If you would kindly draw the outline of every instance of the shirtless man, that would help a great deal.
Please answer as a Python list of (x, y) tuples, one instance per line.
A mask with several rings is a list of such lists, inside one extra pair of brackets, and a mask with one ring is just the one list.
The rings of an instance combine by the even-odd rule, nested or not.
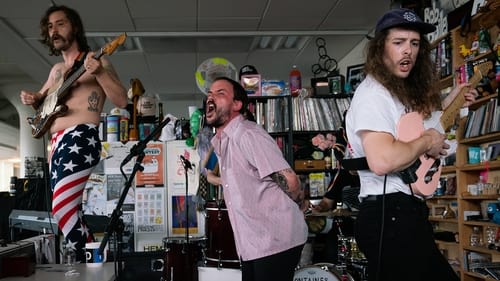
[(86, 71), (71, 87), (71, 92), (65, 103), (68, 107), (67, 113), (63, 116), (56, 118), (50, 126), (51, 140), (52, 149), (49, 158), (51, 187), (53, 191), (52, 213), (65, 237), (67, 245), (76, 251), (77, 261), (84, 261), (84, 247), (86, 242), (94, 241), (93, 235), (83, 221), (80, 211), (83, 191), (87, 180), (92, 170), (99, 162), (101, 147), (98, 131), (98, 126), (102, 109), (107, 98), (118, 107), (123, 108), (127, 105), (126, 89), (121, 83), (110, 62), (104, 57), (94, 60), (94, 54), (88, 46), (81, 18), (75, 10), (64, 6), (52, 6), (46, 12), (40, 23), (42, 42), (49, 47), (50, 55), (63, 56), (63, 61), (55, 64), (50, 71), (48, 79), (38, 93), (22, 90), (20, 96), (22, 104), (38, 107), (46, 96), (54, 92), (54, 87), (64, 80), (76, 61), (82, 60)]

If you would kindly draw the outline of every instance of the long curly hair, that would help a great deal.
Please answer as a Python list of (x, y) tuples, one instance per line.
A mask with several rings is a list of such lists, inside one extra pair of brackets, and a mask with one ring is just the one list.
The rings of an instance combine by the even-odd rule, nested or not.
[(52, 43), (48, 30), (49, 16), (53, 13), (57, 11), (63, 11), (71, 23), (73, 29), (74, 35), (76, 39), (78, 44), (78, 48), (80, 52), (86, 52), (90, 50), (87, 40), (85, 36), (85, 32), (81, 18), (77, 11), (66, 6), (62, 5), (58, 6), (54, 5), (54, 6), (49, 7), (40, 21), (40, 33), (41, 37), (40, 42), (45, 45), (49, 48), (49, 55), (53, 56), (57, 56), (61, 55), (61, 51), (55, 49)]
[(383, 57), (386, 39), (390, 30), (385, 30), (377, 33), (367, 46), (367, 51), (366, 62), (364, 68), (366, 74), (370, 74), (385, 87), (389, 90), (392, 95), (399, 99), (408, 111), (416, 111), (422, 114), (426, 117), (429, 117), (433, 111), (441, 109), (441, 104), (440, 93), (438, 89), (438, 81), (436, 73), (436, 69), (430, 57), (431, 46), (426, 37), (421, 34), (419, 51), (413, 68), (407, 78), (399, 78), (392, 74), (383, 62)]

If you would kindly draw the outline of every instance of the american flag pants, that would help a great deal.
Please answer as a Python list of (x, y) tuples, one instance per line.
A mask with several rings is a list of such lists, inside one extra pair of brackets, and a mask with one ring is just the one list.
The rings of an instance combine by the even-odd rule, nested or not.
[(101, 143), (99, 139), (98, 128), (92, 124), (80, 124), (58, 132), (53, 134), (51, 140), (50, 175), (53, 194), (52, 205), (52, 214), (57, 221), (67, 243), (66, 245), (73, 248), (76, 252), (76, 257), (77, 261), (85, 261), (85, 255), (84, 251), (85, 243), (94, 241), (94, 237), (84, 221), (81, 211), (82, 198), (85, 185), (94, 167), (99, 163), (101, 150)]

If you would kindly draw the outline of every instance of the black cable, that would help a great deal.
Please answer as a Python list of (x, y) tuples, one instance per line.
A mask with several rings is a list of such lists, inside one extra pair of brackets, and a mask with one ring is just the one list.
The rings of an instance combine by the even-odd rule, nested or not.
[(55, 231), (53, 228), (51, 214), (52, 203), (51, 200), (51, 196), (49, 196), (50, 192), (52, 191), (49, 184), (50, 180), (50, 173), (49, 168), (48, 157), (47, 152), (45, 148), (47, 147), (45, 137), (43, 137), (43, 148), (44, 153), (43, 154), (45, 161), (47, 161), (43, 166), (43, 176), (45, 191), (45, 208), (47, 211), (48, 216), (49, 220), (50, 229), (54, 235), (57, 235), (58, 231)]
[(375, 280), (378, 281), (380, 280), (381, 263), (382, 257), (383, 240), (385, 223), (385, 197), (386, 193), (387, 173), (384, 178), (384, 182), (382, 198), (382, 215), (380, 233), (379, 241), (378, 258), (376, 274), (376, 276)]
[(45, 137), (42, 137), (43, 151), (44, 160), (45, 160), (43, 168), (43, 176), (45, 191), (45, 207), (47, 211), (50, 229), (55, 238), (54, 241), (55, 247), (57, 251), (61, 255), (57, 255), (54, 257), (56, 264), (58, 261), (58, 257), (63, 255), (62, 249), (59, 246), (59, 240), (58, 236), (59, 232), (59, 226), (55, 231), (53, 227), (51, 211), (52, 211), (52, 196), (48, 195), (52, 192), (50, 185), (50, 172), (49, 168), (50, 166), (46, 148), (47, 146)]

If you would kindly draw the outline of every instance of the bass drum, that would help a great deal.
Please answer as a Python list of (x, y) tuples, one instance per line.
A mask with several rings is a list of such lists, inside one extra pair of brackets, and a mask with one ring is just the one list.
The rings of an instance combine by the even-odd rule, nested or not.
[(326, 263), (317, 263), (317, 264), (297, 269), (295, 272), (293, 280), (296, 281), (322, 280), (341, 281), (355, 281), (350, 274), (346, 272), (341, 274), (336, 268), (334, 264)]

